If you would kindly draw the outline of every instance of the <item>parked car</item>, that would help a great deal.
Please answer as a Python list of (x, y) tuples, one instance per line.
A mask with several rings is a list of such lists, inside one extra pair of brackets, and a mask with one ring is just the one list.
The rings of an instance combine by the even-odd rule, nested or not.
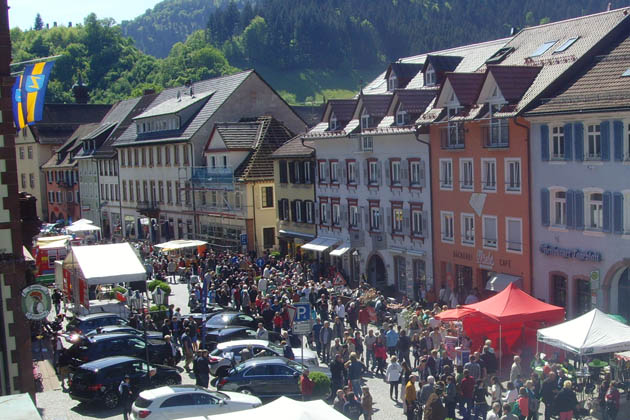
[[(100, 359), (80, 365), (69, 377), (69, 394), (72, 399), (82, 402), (98, 402), (111, 409), (118, 406), (120, 396), (117, 389), (125, 375), (130, 375), (132, 390), (136, 393), (146, 389), (164, 385), (175, 385), (181, 383), (181, 377), (176, 368), (162, 365), (150, 365), (138, 358), (125, 356), (114, 356)], [(155, 369), (156, 374), (149, 379), (148, 371)]]
[(239, 411), (258, 407), (262, 405), (261, 400), (255, 396), (229, 392), (221, 392), (211, 391), (203, 387), (192, 385), (177, 385), (173, 386), (166, 386), (141, 392), (132, 406), (131, 419), (168, 420), (194, 416), (200, 416), (215, 415)]
[(63, 359), (73, 366), (111, 356), (128, 356), (137, 357), (142, 359), (146, 359), (146, 347), (148, 344), (149, 358), (152, 363), (164, 363), (170, 356), (170, 350), (166, 342), (160, 339), (148, 339), (146, 343), (142, 336), (140, 337), (134, 334), (122, 333), (113, 333), (109, 334), (98, 334), (75, 343), (68, 349), (65, 352)]
[[(256, 331), (247, 327), (230, 327), (226, 328), (213, 330), (207, 330), (205, 342), (207, 350), (213, 350), (220, 343), (232, 341), (251, 339), (256, 339)], [(271, 342), (277, 343), (281, 342), (281, 334), (269, 330), (269, 338)]]
[(109, 326), (124, 326), (128, 325), (127, 321), (115, 314), (102, 312), (104, 313), (99, 313), (84, 315), (80, 315), (73, 318), (69, 321), (66, 327), (66, 331), (69, 333), (75, 333), (80, 334), (87, 333), (100, 327)]
[[(221, 391), (235, 391), (247, 394), (255, 395), (262, 398), (272, 398), (281, 396), (300, 397), (301, 393), (298, 382), (300, 374), (307, 368), (303, 365), (282, 357), (261, 357), (247, 360), (229, 371), (227, 376), (220, 379), (217, 383), (217, 389)], [(328, 368), (316, 367), (309, 367), (309, 371), (316, 371), (324, 373), (329, 377), (331, 376)]]
[[(254, 357), (275, 356), (283, 356), (283, 347), (265, 340), (237, 340), (218, 344), (216, 348), (210, 354), (210, 371), (213, 376), (225, 376), (234, 365), (241, 362), (241, 351), (250, 346)], [(317, 353), (307, 348), (302, 352), (300, 348), (292, 348), (296, 361), (310, 368), (319, 366)]]
[[(121, 333), (125, 333), (132, 334), (137, 336), (144, 337), (144, 331), (127, 326), (117, 326), (108, 326), (100, 327), (85, 334), (87, 338), (102, 334)], [(154, 339), (162, 339), (162, 332), (158, 331), (147, 331), (147, 338)]]
[(230, 327), (237, 327), (239, 326), (254, 329), (258, 328), (258, 320), (249, 315), (234, 311), (226, 311), (215, 314), (206, 323), (206, 329), (220, 329)]

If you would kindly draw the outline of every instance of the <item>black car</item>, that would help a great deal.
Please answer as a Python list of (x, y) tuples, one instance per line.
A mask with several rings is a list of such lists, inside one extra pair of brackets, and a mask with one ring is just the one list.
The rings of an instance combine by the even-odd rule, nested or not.
[[(100, 327), (85, 334), (87, 338), (102, 334), (121, 333), (125, 333), (132, 334), (137, 336), (144, 337), (144, 331), (127, 326), (119, 326), (114, 325), (108, 326)], [(147, 338), (154, 339), (162, 339), (163, 337), (162, 332), (158, 331), (147, 330)]]
[[(255, 395), (261, 398), (272, 398), (285, 395), (291, 397), (302, 396), (298, 381), (301, 373), (307, 368), (303, 365), (283, 357), (273, 356), (269, 357), (258, 357), (247, 360), (230, 370), (227, 376), (217, 381), (217, 390), (226, 391), (235, 391)], [(330, 377), (330, 371), (326, 368), (309, 367), (309, 371), (319, 371)]]
[(257, 329), (259, 320), (256, 319), (249, 315), (234, 311), (227, 311), (218, 313), (210, 318), (206, 323), (206, 329), (219, 329), (231, 327), (247, 327), (251, 329)]
[[(208, 329), (206, 333), (206, 339), (205, 341), (207, 349), (212, 350), (220, 343), (248, 339), (256, 339), (256, 331), (246, 327), (229, 327), (227, 328), (212, 330)], [(281, 335), (273, 331), (268, 331), (269, 341), (276, 343), (279, 343), (282, 339)]]
[(77, 366), (83, 363), (92, 361), (111, 356), (127, 356), (138, 357), (144, 359), (146, 358), (146, 347), (148, 342), (149, 358), (152, 363), (164, 363), (172, 353), (167, 343), (163, 340), (149, 338), (145, 344), (144, 338), (134, 334), (122, 333), (112, 333), (110, 334), (101, 334), (80, 340), (72, 345), (69, 349), (65, 350), (62, 360), (72, 366)]
[[(132, 389), (136, 396), (141, 390), (167, 385), (181, 384), (181, 377), (176, 368), (160, 365), (149, 365), (144, 361), (137, 358), (125, 356), (116, 356), (101, 359), (80, 365), (70, 376), (69, 383), (69, 394), (72, 399), (84, 402), (99, 402), (109, 409), (116, 407), (119, 403), (118, 387), (126, 375), (130, 376)], [(153, 369), (157, 370), (155, 375), (149, 378), (148, 372)]]
[(73, 318), (69, 321), (66, 327), (66, 331), (69, 333), (73, 332), (80, 334), (85, 334), (100, 327), (109, 326), (124, 326), (128, 325), (127, 321), (115, 314), (111, 313), (107, 313), (99, 313), (84, 315), (80, 315)]

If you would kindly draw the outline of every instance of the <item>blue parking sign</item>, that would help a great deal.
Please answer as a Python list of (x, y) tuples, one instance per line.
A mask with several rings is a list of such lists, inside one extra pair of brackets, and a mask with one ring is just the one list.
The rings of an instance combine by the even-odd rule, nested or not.
[(295, 317), (294, 321), (297, 322), (309, 321), (311, 318), (311, 310), (310, 303), (294, 303), (293, 305), (296, 309), (295, 313)]

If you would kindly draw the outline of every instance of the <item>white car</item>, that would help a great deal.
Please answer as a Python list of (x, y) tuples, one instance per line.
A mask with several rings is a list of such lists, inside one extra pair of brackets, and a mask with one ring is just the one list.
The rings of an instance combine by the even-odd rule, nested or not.
[[(280, 346), (265, 340), (238, 340), (218, 344), (216, 348), (210, 353), (210, 371), (213, 376), (225, 376), (233, 366), (232, 359), (236, 365), (241, 362), (241, 351), (246, 348), (250, 347), (254, 357), (265, 356), (283, 356), (283, 348)], [(319, 362), (316, 352), (305, 347), (303, 351), (299, 348), (292, 348), (296, 361), (310, 367), (319, 367)]]
[(132, 405), (131, 418), (135, 420), (143, 419), (154, 420), (172, 420), (195, 416), (216, 415), (259, 407), (263, 404), (260, 399), (254, 396), (233, 392), (225, 392), (211, 391), (203, 387), (192, 385), (176, 385), (174, 386), (166, 386), (149, 390), (143, 391)]

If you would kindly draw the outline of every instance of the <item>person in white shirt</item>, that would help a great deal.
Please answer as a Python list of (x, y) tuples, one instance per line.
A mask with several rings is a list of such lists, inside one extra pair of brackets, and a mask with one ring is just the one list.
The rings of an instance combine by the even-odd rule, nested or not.
[(501, 406), (500, 403), (496, 402), (492, 405), (492, 409), (488, 412), (485, 420), (499, 420), (500, 418), (500, 414), (499, 414)]
[(517, 390), (516, 390), (513, 382), (508, 382), (507, 384), (507, 388), (508, 390), (506, 396), (502, 398), (503, 403), (513, 404), (518, 398), (518, 394)]
[(263, 277), (265, 278), (269, 278), (271, 274), (271, 267), (270, 269), (269, 265), (266, 265), (263, 271)]
[(457, 293), (453, 292), (452, 292), (450, 297), (450, 301), (449, 304), (450, 308), (456, 308), (459, 304)]
[(334, 310), (336, 315), (341, 319), (343, 325), (346, 315), (345, 307), (340, 298), (337, 302), (337, 305), (335, 305)]
[(267, 340), (268, 342), (269, 337), (268, 332), (264, 327), (262, 323), (258, 323), (258, 328), (256, 332), (256, 338), (260, 340)]
[(402, 373), (402, 367), (398, 362), (396, 356), (391, 356), (390, 363), (387, 368), (385, 374), (385, 379), (390, 385), (390, 399), (398, 400), (398, 387)]

